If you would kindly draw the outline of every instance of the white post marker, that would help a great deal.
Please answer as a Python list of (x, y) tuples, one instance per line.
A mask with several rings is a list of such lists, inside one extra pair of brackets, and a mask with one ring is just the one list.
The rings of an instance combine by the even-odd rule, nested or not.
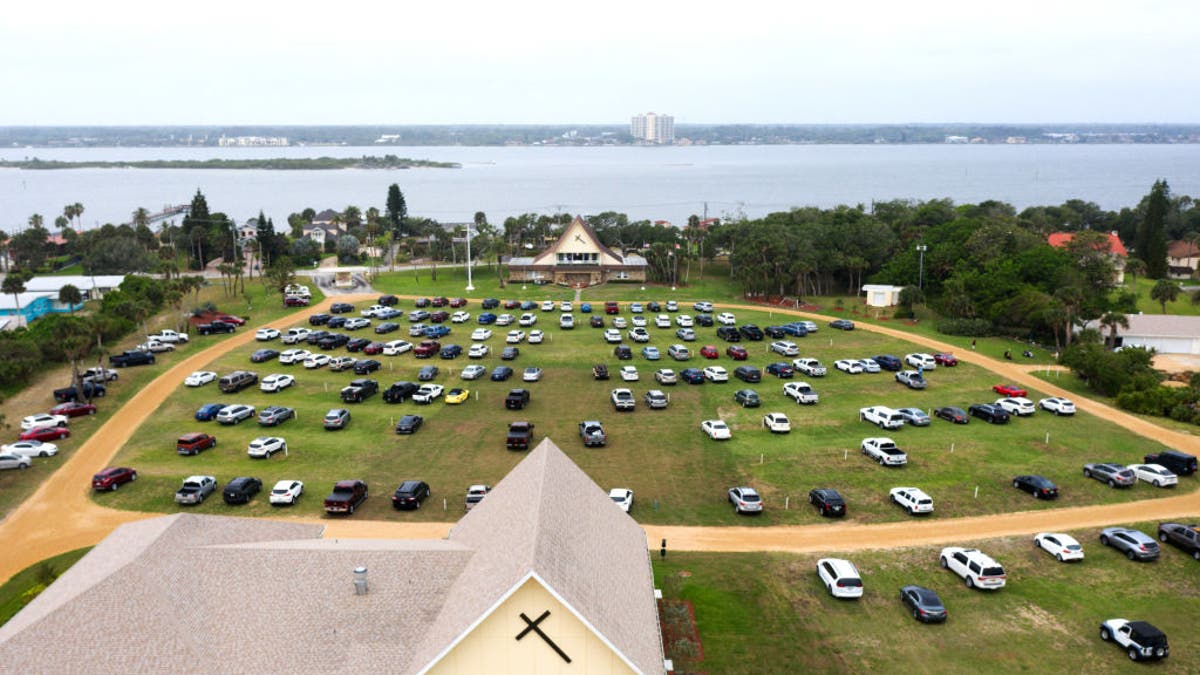
[(786, 496), (785, 499), (785, 510), (788, 510), (790, 507), (790, 496)]
[(448, 510), (448, 506), (446, 498), (443, 498), (443, 510), (446, 511)]
[(760, 453), (760, 464), (761, 466), (764, 462), (764, 453)]
[(978, 493), (979, 489), (978, 486), (975, 486), (974, 494), (974, 498), (977, 499), (978, 497)]
[(846, 450), (844, 450), (844, 460), (847, 460), (848, 458), (848, 449)]
[(1050, 435), (1048, 431), (1047, 431), (1045, 435), (1045, 444), (1048, 445), (1049, 443), (1049, 437)]
[(955, 450), (955, 444), (953, 441), (950, 448), (950, 452), (953, 453)]

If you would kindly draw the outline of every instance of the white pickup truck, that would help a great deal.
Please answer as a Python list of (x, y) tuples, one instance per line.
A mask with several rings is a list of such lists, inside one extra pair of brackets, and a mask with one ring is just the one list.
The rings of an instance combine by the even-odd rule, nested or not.
[(891, 438), (883, 437), (864, 438), (861, 445), (861, 453), (876, 461), (882, 466), (902, 466), (907, 464), (907, 457), (905, 451), (899, 449)]
[(282, 336), (280, 341), (284, 344), (296, 344), (306, 339), (308, 335), (312, 332), (311, 329), (301, 327), (290, 328)]
[(824, 377), (827, 373), (827, 369), (816, 358), (799, 358), (793, 360), (792, 364), (794, 369), (799, 372), (811, 377)]
[(897, 411), (885, 406), (874, 406), (860, 409), (860, 420), (872, 423), (883, 429), (898, 429), (904, 426), (905, 421), (903, 416)]
[(186, 333), (182, 333), (169, 329), (163, 329), (157, 334), (147, 335), (147, 340), (165, 343), (177, 344), (188, 343), (189, 337)]

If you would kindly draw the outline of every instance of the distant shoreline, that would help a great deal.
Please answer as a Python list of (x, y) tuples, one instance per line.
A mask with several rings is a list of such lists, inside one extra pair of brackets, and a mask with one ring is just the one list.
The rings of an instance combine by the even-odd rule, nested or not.
[(419, 168), (461, 168), (461, 164), (454, 162), (440, 162), (396, 157), (392, 154), (381, 157), (369, 156), (354, 158), (337, 158), (329, 157), (307, 158), (240, 159), (172, 160), (98, 161), (66, 161), (33, 159), (25, 160), (0, 160), (0, 168), (12, 168), (30, 170), (98, 169), (222, 169), (245, 170), (328, 170), (351, 169), (385, 170)]

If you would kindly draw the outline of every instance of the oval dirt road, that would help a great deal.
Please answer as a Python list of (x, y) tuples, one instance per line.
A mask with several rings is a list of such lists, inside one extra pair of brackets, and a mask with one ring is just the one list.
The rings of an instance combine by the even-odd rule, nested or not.
[[(868, 525), (833, 523), (800, 526), (734, 527), (645, 526), (649, 548), (656, 549), (665, 537), (670, 550), (747, 551), (810, 551), (878, 549), (946, 543), (1099, 526), (1115, 522), (1181, 518), (1200, 514), (1200, 491), (1174, 497), (1121, 504), (1091, 506), (964, 518), (930, 519)], [(229, 351), (253, 341), (253, 332), (245, 331), (185, 358), (138, 392), (121, 411), (93, 434), (34, 494), (0, 524), (0, 542), (7, 552), (0, 561), (0, 580), (6, 580), (23, 568), (54, 555), (96, 543), (120, 524), (156, 515), (103, 508), (87, 498), (91, 475), (107, 465), (131, 435), (188, 374)], [(1031, 375), (1027, 366), (993, 359), (974, 352), (960, 352), (952, 345), (884, 326), (860, 325), (860, 329), (892, 336), (937, 351), (955, 351), (961, 360), (987, 368), (1006, 380), (1061, 396), (1071, 396), (1079, 409), (1101, 416), (1144, 436), (1195, 454), (1200, 452), (1200, 438), (1164, 428), (1092, 400), (1081, 398)], [(314, 522), (325, 525), (326, 538), (445, 538), (453, 523), (409, 523), (339, 520)], [(818, 320), (830, 318), (806, 312), (749, 305), (721, 304), (722, 309), (765, 311)], [(325, 309), (336, 300), (354, 302), (374, 299), (375, 295), (334, 296), (304, 311)], [(295, 323), (295, 314), (265, 325), (282, 328)]]

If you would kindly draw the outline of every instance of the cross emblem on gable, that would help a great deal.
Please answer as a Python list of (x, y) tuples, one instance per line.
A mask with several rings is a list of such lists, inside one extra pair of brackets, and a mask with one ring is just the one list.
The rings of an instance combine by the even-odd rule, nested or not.
[(546, 610), (535, 620), (531, 620), (524, 612), (520, 613), (520, 618), (525, 622), (526, 626), (515, 638), (519, 641), (529, 633), (534, 632), (539, 636), (567, 663), (571, 663), (571, 660), (565, 652), (548, 636), (541, 629), (539, 624), (550, 615), (550, 611)]

